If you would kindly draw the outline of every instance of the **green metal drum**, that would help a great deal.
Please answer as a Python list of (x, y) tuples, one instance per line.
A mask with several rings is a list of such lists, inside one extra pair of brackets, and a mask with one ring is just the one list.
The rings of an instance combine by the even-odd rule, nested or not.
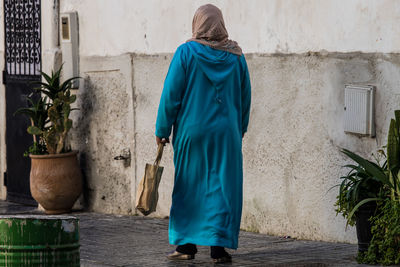
[(17, 266), (80, 266), (79, 237), (79, 222), (77, 218), (70, 216), (53, 216), (31, 215), (0, 215), (0, 266), (12, 267)]

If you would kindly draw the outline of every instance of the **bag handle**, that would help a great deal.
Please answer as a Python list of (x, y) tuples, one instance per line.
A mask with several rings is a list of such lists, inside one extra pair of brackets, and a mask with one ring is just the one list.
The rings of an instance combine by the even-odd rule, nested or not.
[(156, 159), (154, 163), (154, 165), (156, 165), (158, 167), (160, 163), (162, 157), (164, 146), (164, 144), (160, 143), (158, 146)]

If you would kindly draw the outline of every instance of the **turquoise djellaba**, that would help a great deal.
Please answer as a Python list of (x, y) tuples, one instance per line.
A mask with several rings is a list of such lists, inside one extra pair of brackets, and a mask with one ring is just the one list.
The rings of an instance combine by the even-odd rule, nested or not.
[(173, 57), (166, 77), (157, 115), (155, 135), (163, 139), (169, 137), (173, 127), (173, 143), (175, 172), (169, 223), (169, 240), (171, 244), (180, 245), (189, 243), (207, 246), (220, 246), (234, 249), (238, 248), (238, 239), (242, 209), (242, 191), (243, 177), (242, 154), (242, 137), (247, 130), (249, 119), (251, 96), (251, 88), (248, 69), (244, 55), (240, 56), (192, 41), (179, 46)]

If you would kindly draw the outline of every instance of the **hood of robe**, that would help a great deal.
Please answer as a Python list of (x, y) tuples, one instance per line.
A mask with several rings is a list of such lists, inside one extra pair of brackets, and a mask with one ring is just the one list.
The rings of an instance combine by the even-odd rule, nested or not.
[(195, 58), (201, 69), (205, 75), (216, 88), (217, 89), (221, 89), (224, 85), (225, 81), (231, 76), (240, 60), (239, 56), (232, 53), (211, 48), (211, 47), (197, 43), (197, 42), (192, 41), (187, 43), (187, 44), (192, 51)]

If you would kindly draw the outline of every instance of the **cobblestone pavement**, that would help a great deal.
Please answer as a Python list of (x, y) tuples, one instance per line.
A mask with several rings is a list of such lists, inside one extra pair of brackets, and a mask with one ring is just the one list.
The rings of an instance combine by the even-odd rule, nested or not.
[[(147, 218), (138, 216), (121, 216), (82, 212), (76, 212), (72, 214), (80, 218), (81, 249), (81, 266), (85, 267), (100, 266), (185, 266), (213, 266), (209, 257), (209, 249), (205, 247), (199, 247), (199, 251), (194, 260), (181, 262), (171, 262), (166, 259), (166, 254), (174, 250), (174, 246), (168, 245), (168, 220), (162, 219)], [(296, 267), (305, 266), (367, 266), (357, 264), (355, 260), (357, 249), (356, 245), (288, 239), (241, 231), (239, 241), (240, 247), (237, 251), (232, 250), (228, 251), (233, 255), (233, 263), (217, 266), (292, 266)], [(35, 208), (0, 201), (0, 214), (39, 213)]]

